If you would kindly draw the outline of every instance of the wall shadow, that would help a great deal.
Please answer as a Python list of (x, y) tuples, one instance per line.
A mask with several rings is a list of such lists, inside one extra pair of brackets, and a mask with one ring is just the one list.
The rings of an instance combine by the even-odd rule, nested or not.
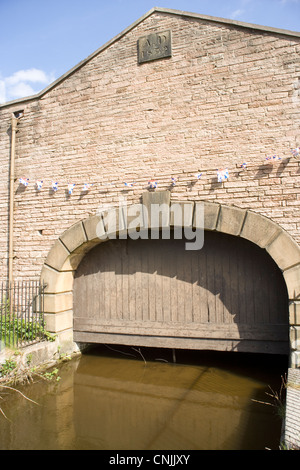
[[(236, 350), (245, 351), (250, 344), (242, 340), (249, 325), (257, 330), (270, 328), (270, 341), (274, 340), (274, 327), (281, 330), (279, 342), (284, 343), (283, 348), (288, 355), (288, 296), (285, 282), (280, 270), (266, 251), (247, 240), (218, 232), (205, 231), (204, 247), (199, 251), (185, 251), (186, 239), (140, 239), (110, 240), (95, 247), (83, 259), (75, 273), (74, 286), (74, 309), (85, 311), (87, 316), (92, 315), (93, 302), (86, 302), (87, 296), (97, 296), (99, 287), (97, 277), (98, 273), (108, 273), (107, 282), (111, 282), (112, 295), (116, 297), (114, 290), (114, 276), (134, 277), (138, 273), (155, 274), (164, 279), (176, 280), (185, 282), (188, 290), (193, 295), (191, 286), (199, 286), (202, 297), (199, 298), (206, 323), (220, 323), (234, 322), (239, 328), (241, 340)], [(186, 298), (181, 300), (191, 305), (191, 300)], [(109, 285), (105, 295), (110, 296)], [(154, 283), (151, 288), (156, 289)]]

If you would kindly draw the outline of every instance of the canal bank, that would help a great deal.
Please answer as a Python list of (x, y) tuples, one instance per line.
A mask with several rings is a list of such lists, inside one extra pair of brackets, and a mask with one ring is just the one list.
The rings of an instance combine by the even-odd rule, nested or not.
[(31, 370), (46, 370), (59, 364), (63, 360), (67, 358), (73, 358), (81, 354), (81, 350), (78, 346), (74, 347), (72, 352), (64, 352), (61, 348), (59, 340), (54, 338), (50, 341), (44, 341), (29, 345), (20, 349), (13, 349), (8, 347), (0, 348), (0, 369), (5, 364), (14, 364), (11, 376), (10, 377), (0, 376), (0, 385), (8, 381), (12, 381), (14, 383), (23, 382), (26, 378)]
[(285, 419), (283, 429), (283, 439), (288, 450), (289, 449), (295, 449), (300, 450), (300, 369), (288, 369), (288, 375), (286, 397), (286, 406)]
[[(275, 367), (269, 356), (263, 368), (256, 355), (224, 354), (186, 351), (176, 351), (176, 364), (171, 350), (123, 349), (113, 351), (104, 346), (81, 354), (61, 367), (59, 373), (62, 379), (58, 382), (29, 384), (23, 391), (41, 406), (30, 404), (23, 399), (12, 398), (2, 405), (11, 420), (21, 424), (13, 429), (5, 421), (0, 448), (21, 448), (33, 446), (37, 448), (48, 447), (74, 449), (89, 448), (142, 450), (151, 448), (196, 449), (222, 449), (269, 448), (277, 450), (280, 438), (280, 419), (274, 416), (274, 409), (258, 402), (269, 401), (266, 392), (269, 386), (276, 390), (280, 380), (280, 373), (285, 369)], [(44, 366), (58, 365), (58, 355), (53, 346), (46, 345), (48, 352), (44, 352)], [(292, 419), (291, 406), (287, 409), (286, 429), (291, 439)], [(34, 440), (25, 444), (22, 435), (32, 425)], [(43, 440), (43, 434), (52, 436), (51, 443)], [(6, 443), (5, 425), (10, 436), (10, 443)], [(279, 437), (271, 440), (271, 434), (276, 430)], [(289, 385), (287, 391), (293, 390), (293, 395), (299, 390)], [(54, 434), (59, 429), (58, 442)], [(124, 443), (124, 436), (128, 436), (128, 441)], [(260, 448), (259, 439), (264, 441)], [(72, 433), (68, 433), (71, 425)]]

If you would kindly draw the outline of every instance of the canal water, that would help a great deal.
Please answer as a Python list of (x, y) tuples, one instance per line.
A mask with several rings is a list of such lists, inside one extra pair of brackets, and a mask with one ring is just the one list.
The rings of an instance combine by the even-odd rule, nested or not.
[(78, 358), (62, 364), (59, 369), (60, 380), (47, 382), (43, 380), (19, 388), (33, 403), (14, 391), (0, 391), (0, 405), (7, 418), (0, 414), (0, 450), (213, 450), (242, 450), (279, 449), (281, 421), (273, 407), (257, 401), (274, 403), (268, 394), (280, 390), (281, 378), (288, 369), (287, 357), (252, 354), (187, 351), (160, 349), (135, 348), (120, 346), (100, 346), (91, 349)]

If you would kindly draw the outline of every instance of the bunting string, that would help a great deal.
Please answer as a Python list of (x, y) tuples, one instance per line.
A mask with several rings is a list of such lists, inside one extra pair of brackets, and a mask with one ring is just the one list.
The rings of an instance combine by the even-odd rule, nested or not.
[[(53, 192), (57, 192), (60, 187), (67, 186), (67, 191), (70, 196), (73, 194), (75, 187), (80, 187), (83, 193), (87, 193), (94, 187), (100, 186), (103, 189), (109, 187), (120, 187), (122, 184), (124, 190), (134, 189), (135, 186), (141, 182), (133, 181), (126, 181), (122, 183), (120, 181), (108, 182), (83, 182), (85, 183), (71, 182), (63, 183), (60, 181), (50, 180), (50, 188)], [(230, 179), (230, 174), (231, 170), (227, 168), (217, 169), (208, 168), (202, 171), (200, 169), (195, 173), (190, 172), (183, 170), (183, 178), (186, 182), (187, 177), (186, 174), (190, 173), (191, 185), (202, 179), (204, 173), (210, 174), (216, 171), (216, 181), (219, 183), (224, 183)], [(273, 165), (284, 160), (288, 162), (291, 157), (282, 158), (276, 154), (265, 157), (264, 161), (260, 164), (271, 164)], [(146, 187), (149, 189), (155, 189), (159, 187), (159, 179), (163, 177), (163, 185), (165, 186), (166, 175), (160, 175), (160, 178), (156, 179), (149, 179)], [(240, 168), (242, 171), (257, 167), (257, 164), (249, 164), (246, 162), (236, 165), (235, 168)], [(45, 179), (40, 179), (35, 181), (35, 189), (40, 193), (45, 186)], [(290, 150), (291, 156), (300, 161), (300, 146)], [(19, 184), (27, 188), (30, 181), (28, 177), (23, 176), (18, 179)], [(181, 177), (170, 176), (170, 187), (175, 187), (181, 179)]]

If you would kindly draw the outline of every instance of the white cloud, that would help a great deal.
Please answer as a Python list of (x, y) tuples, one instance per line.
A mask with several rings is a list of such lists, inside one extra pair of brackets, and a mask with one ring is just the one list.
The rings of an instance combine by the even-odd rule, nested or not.
[(37, 69), (32, 68), (34, 69), (22, 70), (16, 72), (11, 76), (6, 79), (7, 83), (11, 85), (17, 84), (21, 82), (25, 82), (40, 83), (45, 84), (49, 82), (49, 78), (44, 71)]
[(55, 80), (54, 74), (46, 74), (43, 70), (32, 68), (33, 69), (20, 70), (8, 77), (2, 78), (0, 76), (0, 103), (2, 103), (16, 99), (25, 97), (33, 95), (37, 93), (42, 89), (51, 83)]
[(23, 82), (19, 82), (12, 86), (9, 86), (9, 93), (16, 98), (20, 98), (33, 95), (35, 92), (33, 88), (27, 83)]
[(237, 9), (230, 14), (230, 18), (235, 19), (240, 17), (244, 12), (244, 10), (242, 9)]

